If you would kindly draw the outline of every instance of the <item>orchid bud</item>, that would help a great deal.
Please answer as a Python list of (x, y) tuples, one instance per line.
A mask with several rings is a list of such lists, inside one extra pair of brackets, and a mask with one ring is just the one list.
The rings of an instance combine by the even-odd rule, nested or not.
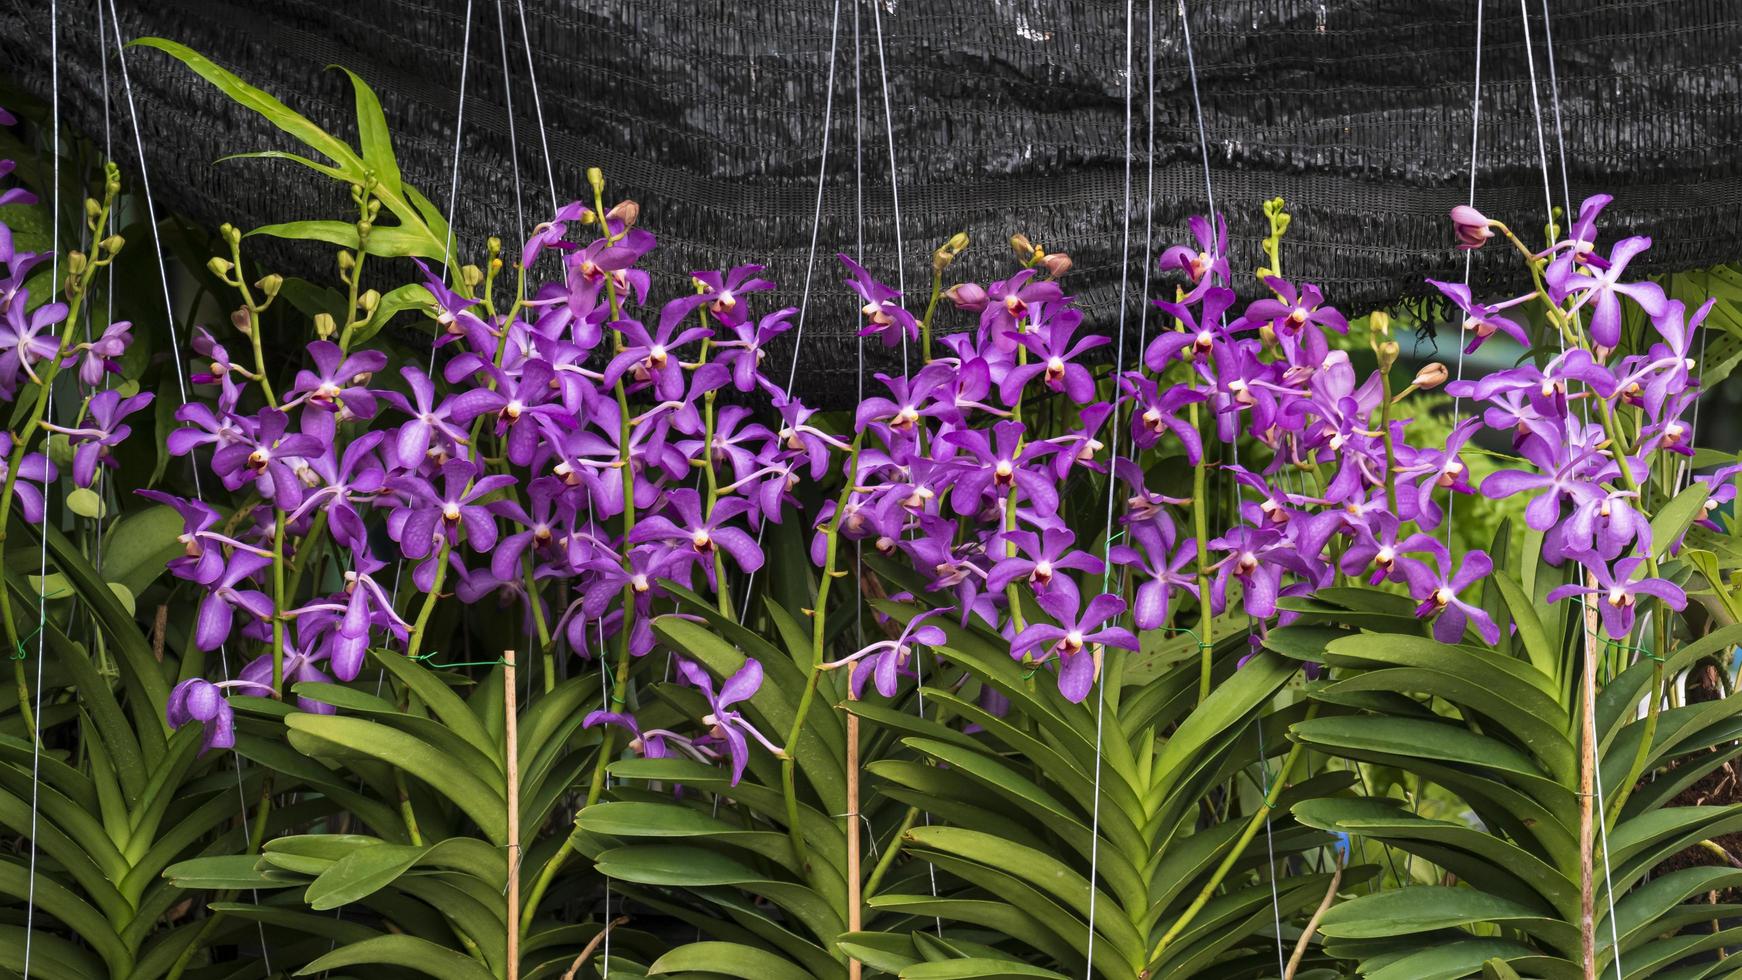
[(87, 198), (84, 203), (84, 208), (87, 219), (94, 221), (101, 213), (101, 205), (95, 198)]
[(381, 295), (376, 289), (369, 289), (362, 294), (359, 298), (359, 305), (367, 315), (373, 315), (378, 306), (381, 299)]
[(206, 267), (209, 272), (220, 278), (227, 278), (233, 266), (229, 260), (215, 256), (209, 260)]
[(984, 310), (988, 301), (988, 296), (983, 287), (971, 282), (964, 282), (951, 287), (943, 294), (959, 308), (966, 311), (977, 312)]
[(1369, 320), (1370, 331), (1377, 337), (1390, 337), (1391, 318), (1387, 312), (1380, 310), (1370, 313)]
[(314, 320), (314, 328), (318, 338), (322, 340), (330, 339), (337, 331), (336, 319), (330, 314), (323, 312), (315, 315)]
[(1395, 363), (1400, 353), (1400, 348), (1397, 342), (1392, 340), (1387, 340), (1377, 346), (1376, 352), (1381, 370), (1388, 372)]
[(108, 236), (100, 244), (100, 248), (105, 252), (111, 256), (118, 253), (125, 246), (125, 240), (123, 236), (117, 234)]
[(586, 177), (589, 185), (596, 194), (602, 194), (604, 183), (604, 177), (601, 169), (597, 167), (589, 167), (586, 171)]
[(1438, 362), (1432, 362), (1419, 369), (1412, 383), (1415, 388), (1422, 390), (1431, 390), (1445, 383), (1448, 378), (1448, 371), (1444, 363)]
[(105, 177), (105, 195), (111, 199), (119, 193), (121, 184), (119, 167), (115, 162), (109, 161), (104, 165)]
[(342, 250), (338, 253), (337, 262), (338, 268), (341, 273), (349, 273), (356, 263), (356, 259), (354, 254), (346, 250)]
[(276, 297), (280, 291), (284, 281), (282, 276), (277, 274), (269, 274), (258, 280), (255, 284), (268, 301)]
[(958, 232), (934, 251), (932, 266), (934, 273), (940, 274), (951, 265), (961, 252), (965, 250), (970, 241), (969, 236), (964, 232)]
[(1491, 227), (1493, 222), (1476, 209), (1467, 205), (1458, 205), (1452, 209), (1450, 214), (1458, 240), (1460, 249), (1471, 250), (1478, 248), (1494, 234)]
[(84, 272), (88, 265), (88, 257), (81, 251), (73, 250), (66, 253), (68, 278), (76, 278)]
[(228, 223), (220, 225), (220, 234), (230, 245), (238, 245), (242, 236), (238, 228)]
[(640, 216), (640, 207), (638, 203), (632, 200), (625, 200), (612, 207), (607, 213), (606, 217), (608, 221), (613, 220), (620, 221), (625, 228), (634, 226)]
[(1009, 240), (1010, 247), (1017, 261), (1026, 265), (1031, 262), (1035, 251), (1035, 247), (1027, 236), (1020, 234), (1014, 234)]
[(252, 313), (245, 305), (233, 311), (230, 317), (233, 327), (240, 333), (246, 336), (252, 336)]
[(1071, 270), (1073, 263), (1067, 253), (1059, 252), (1047, 255), (1042, 259), (1042, 263), (1051, 277), (1056, 279), (1061, 277)]
[(475, 290), (483, 282), (484, 276), (482, 270), (474, 264), (467, 264), (461, 268), (462, 279), (470, 290)]
[(487, 254), (491, 256), (496, 256), (500, 254), (502, 250), (502, 242), (500, 238), (496, 236), (490, 236), (486, 241)]

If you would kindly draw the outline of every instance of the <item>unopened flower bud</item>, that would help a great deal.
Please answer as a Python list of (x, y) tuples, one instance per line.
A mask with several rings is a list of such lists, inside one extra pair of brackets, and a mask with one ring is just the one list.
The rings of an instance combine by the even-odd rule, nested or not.
[(376, 289), (369, 289), (362, 294), (359, 298), (359, 304), (366, 314), (373, 315), (381, 299), (381, 295)]
[(596, 167), (591, 167), (586, 169), (586, 177), (589, 185), (596, 194), (602, 194), (604, 183), (604, 177), (601, 169)]
[(632, 200), (625, 200), (612, 207), (606, 215), (608, 221), (614, 220), (622, 223), (625, 228), (634, 226), (640, 216), (640, 207), (638, 203)]
[(100, 246), (105, 252), (111, 256), (118, 253), (125, 246), (125, 240), (123, 236), (118, 235), (111, 235), (101, 241)]
[(1459, 249), (1470, 250), (1478, 248), (1494, 234), (1491, 220), (1474, 208), (1467, 205), (1458, 205), (1451, 210), (1451, 217), (1459, 244)]
[(943, 294), (960, 309), (975, 312), (983, 311), (988, 301), (988, 296), (983, 287), (971, 282), (964, 282), (951, 287)]
[(1008, 240), (1013, 253), (1018, 261), (1028, 265), (1032, 260), (1035, 247), (1028, 237), (1022, 234), (1015, 234)]
[(330, 339), (337, 331), (337, 324), (335, 318), (330, 314), (324, 312), (314, 315), (314, 328), (318, 338), (322, 340)]
[(1071, 270), (1073, 263), (1067, 253), (1057, 252), (1046, 255), (1042, 262), (1049, 275), (1055, 279), (1061, 277)]
[(1390, 331), (1391, 319), (1388, 313), (1382, 310), (1375, 310), (1369, 316), (1369, 328), (1376, 337), (1390, 337)]
[(461, 270), (462, 279), (470, 290), (475, 290), (483, 281), (484, 275), (481, 269), (473, 264), (466, 264)]
[(1423, 366), (1417, 373), (1412, 383), (1417, 388), (1423, 390), (1431, 390), (1445, 383), (1448, 378), (1448, 371), (1446, 365), (1440, 362), (1432, 362)]
[(69, 277), (77, 277), (83, 273), (88, 265), (88, 257), (82, 252), (75, 250), (67, 252), (67, 269)]
[(1381, 370), (1388, 371), (1395, 363), (1400, 353), (1400, 347), (1396, 341), (1388, 340), (1377, 346), (1376, 352)]
[(233, 326), (236, 330), (244, 335), (252, 335), (252, 312), (244, 306), (233, 311), (230, 317)]
[(101, 205), (95, 198), (87, 198), (84, 203), (84, 207), (85, 213), (88, 219), (94, 220), (101, 214)]
[(341, 250), (338, 254), (337, 261), (338, 269), (343, 273), (347, 273), (356, 265), (356, 258), (354, 254), (347, 250)]
[(933, 254), (932, 267), (935, 273), (941, 273), (950, 266), (953, 262), (966, 248), (970, 242), (969, 236), (964, 232), (958, 232), (935, 250)]
[(220, 225), (220, 235), (228, 242), (232, 244), (239, 244), (241, 237), (239, 229), (228, 223)]
[(500, 238), (496, 236), (490, 236), (487, 240), (487, 254), (494, 257), (502, 252), (502, 242)]
[(280, 291), (284, 281), (282, 276), (278, 274), (267, 274), (255, 283), (256, 288), (260, 290), (264, 297), (269, 301), (277, 296)]
[(227, 277), (233, 267), (232, 263), (228, 260), (221, 257), (215, 256), (208, 261), (207, 266), (208, 271), (219, 278), (223, 278)]

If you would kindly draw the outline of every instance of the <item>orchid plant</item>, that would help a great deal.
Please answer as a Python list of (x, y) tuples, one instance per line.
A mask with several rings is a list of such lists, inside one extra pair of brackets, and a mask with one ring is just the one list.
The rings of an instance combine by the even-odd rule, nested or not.
[[(348, 218), (219, 231), (198, 280), (219, 300), (167, 350), (124, 320), (86, 326), (92, 293), (125, 244), (110, 228), (122, 182), (108, 167), (84, 217), (88, 251), (45, 260), (0, 228), (0, 395), (18, 405), (5, 437), (0, 560), (14, 531), (44, 549), (36, 576), (10, 560), (2, 625), (16, 650), (39, 636), (71, 678), (41, 709), (44, 686), (15, 658), (17, 741), (5, 741), (4, 819), (67, 873), (38, 891), (34, 870), (0, 876), (0, 887), (68, 926), (32, 929), (51, 954), (30, 976), (177, 977), (227, 969), (218, 946), (250, 943), (302, 974), (355, 967), (465, 979), (585, 975), (1246, 977), (1360, 974), (1375, 977), (1708, 975), (1693, 958), (1736, 937), (1689, 926), (1729, 914), (1697, 896), (1742, 884), (1731, 867), (1657, 870), (1691, 846), (1724, 854), (1737, 806), (1675, 805), (1677, 794), (1736, 755), (1726, 655), (1741, 640), (1733, 457), (1695, 449), (1698, 396), (1716, 382), (1704, 334), (1742, 335), (1730, 308), (1627, 273), (1649, 241), (1600, 242), (1601, 195), (1538, 246), (1468, 206), (1451, 213), (1456, 243), (1515, 250), (1529, 289), (1483, 303), (1469, 284), (1432, 281), (1461, 331), (1457, 361), (1406, 371), (1386, 313), (1350, 319), (1318, 285), (1283, 274), (1284, 206), (1269, 201), (1263, 269), (1241, 279), (1224, 215), (1193, 217), (1188, 241), (1160, 251), (1140, 315), (1093, 323), (1069, 292), (1070, 256), (1016, 235), (1004, 279), (951, 282), (966, 234), (933, 251), (925, 303), (893, 286), (865, 256), (836, 257), (867, 348), (907, 356), (847, 412), (800, 389), (800, 309), (779, 307), (774, 274), (753, 263), (662, 281), (646, 270), (657, 241), (634, 201), (609, 202), (603, 173), (514, 242), (467, 243), (399, 171), (378, 102), (357, 77), (355, 147), (183, 46), (147, 39), (323, 158), (285, 155), (349, 188)], [(336, 248), (337, 289), (264, 270), (252, 234)], [(149, 418), (163, 447), (160, 473), (114, 485)], [(1481, 549), (1454, 533), (1479, 505), (1517, 514)], [(1524, 351), (1513, 368), (1466, 377), (1464, 356), (1501, 341)], [(146, 572), (73, 541), (151, 541)], [(39, 830), (24, 795), (43, 765), (50, 829)], [(1725, 676), (1711, 701), (1687, 695), (1687, 670)], [(169, 911), (182, 890), (207, 893), (204, 914)], [(156, 604), (155, 652), (136, 616)]]

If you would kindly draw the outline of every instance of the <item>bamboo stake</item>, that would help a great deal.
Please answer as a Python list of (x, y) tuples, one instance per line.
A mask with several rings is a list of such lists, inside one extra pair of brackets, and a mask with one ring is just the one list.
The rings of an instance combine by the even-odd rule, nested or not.
[[(1588, 601), (1584, 606), (1585, 648), (1581, 690), (1580, 818), (1579, 826), (1581, 905), (1580, 919), (1581, 946), (1584, 974), (1587, 980), (1595, 980), (1597, 973), (1595, 945), (1594, 884), (1593, 858), (1594, 842), (1593, 811), (1596, 758), (1595, 727), (1597, 642), (1597, 611)], [(1659, 696), (1654, 687), (1652, 697)]]
[(505, 753), (507, 825), (507, 980), (519, 980), (520, 862), (519, 793), (516, 668), (513, 649), (504, 653)]
[[(862, 912), (859, 757), (859, 717), (849, 709), (846, 718), (846, 762), (847, 846), (848, 930), (857, 933), (862, 928)], [(863, 963), (855, 957), (849, 959), (849, 980), (861, 980)], [(848, 702), (854, 701), (853, 673), (860, 664), (856, 662), (848, 665), (847, 682)]]

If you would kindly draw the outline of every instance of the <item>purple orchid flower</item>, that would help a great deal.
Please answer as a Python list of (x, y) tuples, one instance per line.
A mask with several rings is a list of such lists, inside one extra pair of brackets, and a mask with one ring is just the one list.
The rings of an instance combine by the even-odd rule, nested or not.
[(704, 297), (696, 296), (669, 303), (663, 308), (656, 333), (649, 334), (639, 322), (631, 320), (618, 321), (611, 325), (623, 336), (623, 346), (604, 371), (603, 380), (606, 385), (612, 385), (627, 374), (637, 384), (650, 384), (660, 399), (680, 399), (684, 391), (684, 376), (675, 352), (678, 348), (710, 335), (711, 331), (706, 327), (694, 326), (678, 331), (678, 326)]
[(1074, 532), (1061, 528), (1047, 528), (1038, 533), (1022, 530), (1002, 532), (1001, 540), (1017, 545), (1017, 554), (1000, 558), (987, 574), (985, 588), (998, 593), (1015, 581), (1024, 580), (1037, 596), (1057, 590), (1076, 592), (1078, 587), (1072, 577), (1061, 573), (1065, 570), (1079, 571), (1091, 575), (1103, 573), (1105, 566), (1101, 559), (1084, 550), (1072, 550), (1075, 540)]
[(377, 411), (376, 394), (366, 386), (374, 374), (387, 366), (387, 355), (378, 351), (361, 351), (348, 355), (336, 344), (324, 340), (310, 343), (307, 348), (316, 369), (299, 371), (284, 403), (286, 410), (304, 403), (338, 413), (342, 419), (371, 419)]
[[(41, 524), (45, 511), (45, 501), (43, 486), (57, 479), (57, 469), (47, 457), (39, 453), (27, 453), (20, 461), (17, 477), (13, 482), (13, 494), (21, 508), (20, 514), (28, 524)], [(0, 482), (4, 481), (8, 474), (7, 467), (14, 445), (11, 433), (0, 432)]]
[(209, 587), (199, 606), (193, 640), (196, 648), (203, 651), (215, 650), (226, 641), (231, 631), (233, 620), (233, 610), (238, 608), (262, 621), (269, 621), (274, 614), (272, 599), (261, 591), (244, 587), (245, 582), (272, 565), (272, 559), (249, 551), (238, 550), (229, 556), (223, 572)]
[(712, 679), (706, 671), (690, 661), (681, 659), (676, 662), (684, 677), (704, 694), (710, 710), (701, 722), (711, 728), (710, 736), (725, 742), (732, 771), (731, 785), (735, 786), (740, 782), (749, 757), (747, 734), (778, 758), (786, 758), (786, 753), (768, 739), (738, 711), (732, 710), (731, 706), (749, 699), (760, 689), (763, 676), (761, 663), (754, 659), (746, 659), (743, 665), (724, 682), (716, 696)]
[(1491, 645), (1499, 643), (1501, 634), (1499, 628), (1484, 610), (1461, 599), (1458, 594), (1493, 573), (1493, 563), (1485, 552), (1473, 550), (1464, 555), (1455, 573), (1449, 573), (1452, 558), (1437, 542), (1429, 552), (1434, 565), (1414, 558), (1398, 559), (1413, 597), (1420, 601), (1416, 614), (1418, 618), (1433, 618), (1432, 635), (1442, 643), (1460, 643), (1468, 626), (1473, 624), (1484, 641)]
[(389, 480), (387, 486), (406, 495), (412, 506), (396, 510), (393, 516), (398, 519), (397, 538), (405, 557), (416, 560), (431, 554), (439, 541), (445, 540), (450, 548), (458, 543), (463, 526), (468, 546), (475, 552), (486, 553), (495, 548), (498, 528), (485, 499), (498, 490), (515, 484), (516, 478), (508, 474), (482, 475), (477, 464), (464, 460), (450, 460), (440, 468), (441, 490), (437, 489), (432, 482), (415, 476), (398, 476)]
[(668, 505), (682, 523), (678, 523), (663, 515), (654, 515), (639, 522), (629, 537), (630, 543), (637, 544), (666, 540), (687, 542), (702, 565), (711, 585), (715, 585), (713, 578), (713, 555), (716, 547), (730, 555), (744, 571), (752, 572), (760, 568), (764, 559), (762, 551), (747, 532), (725, 523), (751, 506), (741, 498), (717, 501), (711, 514), (703, 517), (701, 496), (688, 488), (670, 492), (667, 497)]
[(99, 338), (79, 345), (81, 356), (79, 372), (80, 379), (85, 385), (94, 387), (102, 382), (107, 375), (120, 372), (119, 360), (132, 343), (131, 324), (126, 321), (116, 321), (108, 325)]
[(1046, 331), (1020, 335), (1018, 342), (1031, 351), (1036, 359), (1027, 365), (1014, 367), (1005, 375), (1000, 387), (1000, 396), (1005, 403), (1012, 406), (1021, 400), (1024, 387), (1035, 377), (1041, 377), (1047, 390), (1063, 393), (1076, 404), (1086, 404), (1095, 396), (1095, 384), (1089, 369), (1073, 360), (1085, 352), (1110, 343), (1110, 338), (1098, 335), (1087, 336), (1073, 344), (1072, 339), (1082, 319), (1082, 313), (1074, 308), (1058, 311)]
[(131, 433), (131, 427), (123, 423), (124, 419), (151, 404), (155, 396), (147, 391), (123, 399), (118, 390), (111, 389), (98, 393), (89, 400), (84, 421), (76, 427), (68, 428), (44, 422), (41, 427), (66, 436), (75, 446), (72, 474), (76, 487), (88, 488), (94, 484), (99, 464), (113, 468), (115, 464), (109, 450), (122, 443)]
[(191, 678), (176, 685), (167, 702), (166, 721), (174, 729), (194, 721), (202, 722), (201, 756), (214, 749), (232, 749), (235, 743), (233, 712), (226, 698), (218, 686), (201, 678)]
[(1057, 450), (1058, 446), (1045, 442), (1023, 442), (1025, 428), (1021, 422), (1003, 421), (994, 425), (991, 439), (981, 430), (957, 430), (940, 437), (940, 441), (959, 449), (966, 458), (950, 491), (952, 501), (958, 514), (967, 515), (976, 512), (987, 494), (1003, 497), (1014, 487), (1043, 517), (1055, 514), (1059, 501), (1057, 488), (1044, 468), (1032, 466), (1036, 460)]
[(1230, 279), (1228, 256), (1228, 230), (1225, 216), (1215, 216), (1214, 233), (1210, 217), (1193, 215), (1188, 218), (1188, 227), (1196, 243), (1196, 248), (1183, 245), (1172, 246), (1163, 251), (1156, 265), (1161, 272), (1179, 271), (1184, 273), (1193, 287), (1188, 298), (1194, 298), (1217, 283), (1226, 284)]
[(1668, 299), (1660, 285), (1649, 281), (1630, 283), (1618, 282), (1628, 265), (1636, 256), (1650, 247), (1651, 239), (1636, 235), (1617, 242), (1601, 269), (1594, 263), (1587, 265), (1582, 273), (1569, 266), (1550, 267), (1555, 276), (1547, 281), (1558, 297), (1580, 296), (1571, 309), (1578, 310), (1588, 305), (1592, 307), (1589, 335), (1598, 347), (1612, 349), (1620, 346), (1622, 319), (1620, 296), (1627, 296), (1650, 317), (1657, 318), (1665, 315)]
[(1018, 336), (1032, 328), (1036, 306), (1058, 302), (1063, 299), (1062, 289), (1055, 281), (1034, 281), (1037, 269), (1022, 269), (1009, 279), (994, 283), (988, 288), (986, 304), (981, 315), (980, 332), (984, 340), (1001, 350), (1012, 351), (1018, 346)]
[(449, 401), (436, 402), (434, 383), (424, 372), (413, 365), (406, 365), (400, 369), (411, 391), (412, 400), (393, 390), (377, 392), (382, 400), (412, 418), (400, 427), (394, 441), (395, 457), (399, 466), (410, 469), (420, 466), (434, 443), (444, 456), (453, 454), (468, 443), (468, 435), (452, 421), (453, 404)]
[(873, 680), (878, 693), (885, 697), (895, 697), (900, 676), (912, 656), (916, 645), (940, 646), (947, 642), (947, 635), (943, 629), (924, 621), (948, 613), (949, 609), (938, 608), (925, 611), (913, 617), (894, 640), (881, 640), (868, 645), (842, 659), (822, 665), (822, 669), (834, 669), (856, 665), (862, 659), (869, 658), (869, 669), (853, 668), (851, 676), (851, 689), (854, 698), (861, 698), (867, 680)]
[(1497, 305), (1488, 305), (1474, 301), (1472, 291), (1467, 285), (1428, 279), (1428, 283), (1434, 286), (1463, 312), (1462, 330), (1471, 337), (1463, 353), (1473, 353), (1497, 332), (1506, 334), (1525, 348), (1531, 345), (1525, 328), (1512, 319), (1500, 315), (1502, 311), (1534, 298), (1534, 294), (1527, 294)]
[(1096, 595), (1079, 614), (1079, 597), (1074, 593), (1056, 591), (1041, 597), (1038, 603), (1057, 623), (1038, 622), (1027, 625), (1012, 641), (1011, 654), (1014, 659), (1044, 662), (1056, 656), (1061, 664), (1058, 681), (1060, 693), (1069, 701), (1080, 703), (1088, 695), (1099, 672), (1100, 651), (1092, 648), (1096, 646), (1109, 646), (1134, 651), (1139, 649), (1138, 639), (1126, 628), (1104, 624), (1126, 611), (1126, 601), (1112, 594)]
[(1636, 597), (1642, 594), (1656, 597), (1672, 610), (1684, 610), (1688, 602), (1684, 590), (1667, 580), (1660, 578), (1632, 578), (1644, 563), (1644, 557), (1638, 555), (1620, 559), (1611, 569), (1596, 553), (1574, 554), (1595, 581), (1594, 585), (1577, 582), (1558, 587), (1548, 592), (1547, 601), (1553, 603), (1574, 595), (1592, 595), (1601, 597), (1596, 605), (1606, 633), (1612, 639), (1624, 641), (1631, 635), (1636, 616)]
[(859, 332), (860, 336), (879, 336), (886, 347), (892, 347), (904, 341), (917, 339), (919, 335), (918, 320), (898, 302), (902, 294), (872, 277), (867, 270), (844, 253), (838, 253), (837, 257), (848, 270), (849, 276), (844, 282), (864, 302), (860, 312), (866, 322)]
[[(736, 328), (747, 325), (749, 320), (747, 305), (741, 301), (747, 293), (773, 290), (774, 284), (758, 276), (765, 268), (759, 265), (736, 266), (724, 273), (716, 271), (699, 271), (692, 273), (693, 280), (700, 284), (709, 313), (727, 327)], [(770, 325), (770, 319), (783, 314), (774, 314), (764, 318), (756, 333)], [(789, 314), (796, 312), (793, 308), (782, 313)]]
[(600, 725), (608, 725), (622, 728), (629, 732), (631, 737), (628, 748), (644, 758), (665, 758), (671, 755), (665, 741), (672, 733), (657, 729), (642, 730), (632, 714), (595, 710), (587, 715), (583, 723), (583, 728), (591, 728)]
[(1169, 623), (1171, 595), (1184, 590), (1197, 599), (1199, 591), (1192, 574), (1181, 570), (1195, 562), (1197, 539), (1187, 539), (1174, 547), (1176, 533), (1171, 519), (1132, 524), (1128, 530), (1137, 547), (1121, 544), (1109, 549), (1109, 559), (1115, 564), (1130, 567), (1144, 576), (1136, 591), (1133, 611), (1134, 625), (1142, 631), (1163, 628)]

